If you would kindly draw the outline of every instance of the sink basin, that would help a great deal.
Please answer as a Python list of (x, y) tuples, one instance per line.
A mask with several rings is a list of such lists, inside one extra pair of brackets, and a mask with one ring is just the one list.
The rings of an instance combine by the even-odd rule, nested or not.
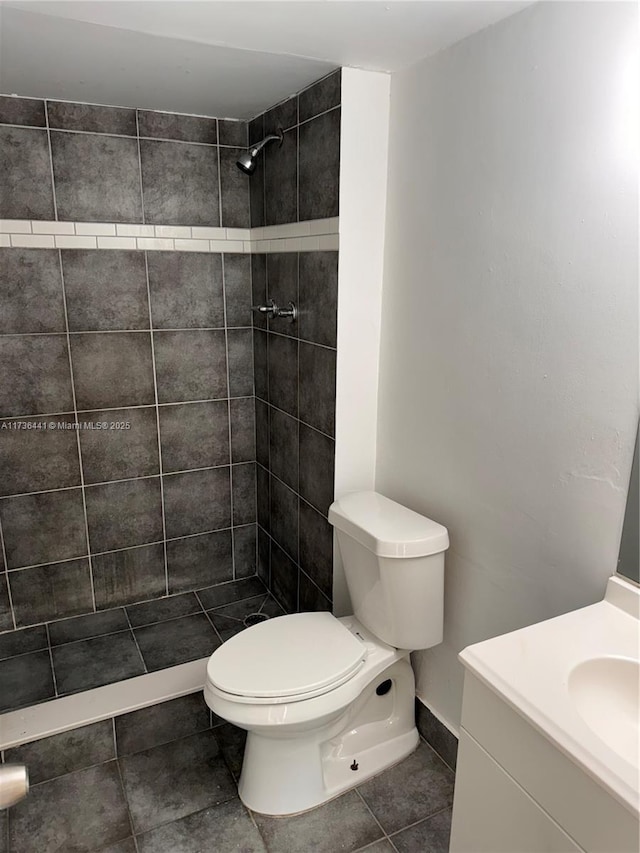
[(614, 656), (604, 656), (582, 661), (571, 670), (568, 681), (569, 694), (577, 712), (592, 731), (624, 760), (636, 767), (640, 766), (640, 662), (629, 658)]

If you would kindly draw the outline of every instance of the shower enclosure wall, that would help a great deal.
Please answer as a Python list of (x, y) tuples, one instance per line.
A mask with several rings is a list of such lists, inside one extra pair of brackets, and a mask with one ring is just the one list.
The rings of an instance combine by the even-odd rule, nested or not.
[[(331, 607), (332, 543), (326, 513), (333, 491), (337, 276), (337, 250), (249, 254), (249, 241), (262, 227), (337, 217), (340, 71), (249, 122), (7, 97), (0, 99), (0, 155), (5, 163), (0, 218), (11, 221), (14, 233), (1, 247), (0, 388), (0, 711), (8, 711), (208, 656), (216, 645), (243, 627), (246, 615)], [(252, 178), (241, 173), (234, 164), (249, 144), (280, 126), (285, 132), (283, 146), (268, 146)], [(252, 316), (251, 305), (270, 297), (299, 306), (298, 323)]]

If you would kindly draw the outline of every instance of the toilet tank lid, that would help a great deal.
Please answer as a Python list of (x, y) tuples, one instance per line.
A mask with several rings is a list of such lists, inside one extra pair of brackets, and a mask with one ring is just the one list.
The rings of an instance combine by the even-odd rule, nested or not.
[(331, 524), (347, 534), (378, 556), (396, 558), (420, 557), (440, 553), (449, 547), (448, 531), (444, 526), (373, 491), (351, 492), (335, 501), (330, 507), (328, 517)]

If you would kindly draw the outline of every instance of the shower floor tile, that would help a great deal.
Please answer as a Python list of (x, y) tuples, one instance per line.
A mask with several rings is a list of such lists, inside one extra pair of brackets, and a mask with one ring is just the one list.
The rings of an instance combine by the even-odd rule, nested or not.
[[(0, 812), (0, 853), (161, 853), (238, 853), (338, 853), (447, 853), (452, 809), (443, 807), (414, 823), (404, 811), (402, 790), (409, 796), (419, 790), (430, 792), (441, 788), (445, 779), (448, 790), (453, 788), (453, 774), (423, 741), (411, 756), (374, 779), (305, 814), (274, 818), (251, 812), (239, 800), (236, 784), (245, 733), (226, 724), (130, 755), (34, 785), (26, 799), (9, 811), (9, 820), (3, 822)], [(371, 783), (375, 783), (380, 799), (372, 809)], [(436, 804), (426, 805), (430, 795), (418, 797), (428, 812)], [(383, 803), (383, 793), (396, 790), (397, 795)], [(395, 829), (386, 829), (381, 817)]]
[(285, 613), (256, 576), (191, 592), (61, 620), (0, 634), (0, 714), (37, 704), (50, 699), (90, 689), (209, 656), (222, 642), (245, 627), (244, 618), (259, 611), (271, 617)]

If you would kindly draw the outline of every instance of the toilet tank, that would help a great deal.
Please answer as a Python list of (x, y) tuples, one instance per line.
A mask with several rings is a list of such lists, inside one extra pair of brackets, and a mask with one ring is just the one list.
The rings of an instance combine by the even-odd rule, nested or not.
[(443, 642), (444, 554), (449, 545), (448, 530), (441, 525), (375, 492), (349, 493), (333, 503), (329, 510), (329, 521), (335, 527), (349, 592), (357, 619), (381, 640), (397, 648), (414, 650), (428, 648)]

